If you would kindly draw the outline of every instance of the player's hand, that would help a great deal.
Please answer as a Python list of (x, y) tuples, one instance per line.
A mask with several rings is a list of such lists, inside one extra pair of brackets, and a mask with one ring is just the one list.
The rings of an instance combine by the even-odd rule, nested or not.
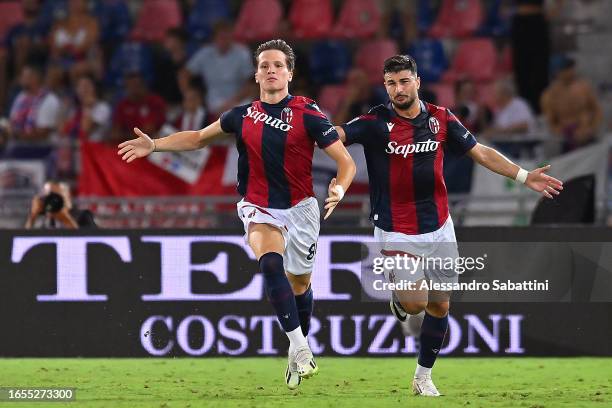
[(546, 164), (546, 166), (535, 169), (529, 172), (525, 185), (531, 189), (542, 194), (546, 197), (552, 199), (553, 195), (558, 195), (563, 188), (563, 182), (544, 173), (549, 170), (551, 166)]
[(336, 182), (336, 178), (333, 178), (330, 183), (328, 189), (328, 197), (325, 201), (325, 205), (324, 207), (327, 211), (324, 217), (324, 221), (329, 217), (344, 195), (343, 187)]
[(118, 145), (118, 155), (123, 155), (121, 159), (129, 163), (137, 158), (145, 157), (154, 151), (155, 145), (152, 139), (138, 128), (134, 128), (134, 133), (139, 137), (137, 138), (126, 141)]

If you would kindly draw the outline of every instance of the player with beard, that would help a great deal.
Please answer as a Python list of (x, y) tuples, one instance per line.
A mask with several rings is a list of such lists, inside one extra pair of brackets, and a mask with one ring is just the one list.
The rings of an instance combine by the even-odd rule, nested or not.
[[(368, 114), (360, 116), (337, 128), (342, 141), (346, 144), (358, 143), (363, 145), (369, 176), (371, 211), (370, 216), (375, 226), (374, 238), (382, 247), (382, 254), (441, 259), (449, 258), (458, 259), (458, 253), (453, 223), (449, 213), (447, 193), (443, 176), (443, 158), (446, 149), (468, 155), (476, 162), (494, 172), (519, 182), (550, 199), (562, 189), (562, 182), (546, 174), (550, 165), (530, 171), (524, 170), (493, 149), (477, 142), (475, 138), (448, 109), (420, 101), (418, 93), (420, 83), (415, 60), (407, 55), (397, 55), (385, 60), (383, 71), (384, 84), (391, 103), (372, 108)], [(431, 378), (431, 371), (447, 331), (450, 292), (418, 290), (423, 280), (451, 285), (459, 280), (456, 271), (440, 268), (423, 268), (421, 262), (421, 267), (411, 271), (397, 268), (385, 271), (386, 278), (393, 283), (402, 280), (415, 282), (417, 290), (394, 291), (390, 304), (392, 312), (401, 321), (405, 321), (408, 315), (425, 314), (421, 325), (418, 362), (412, 384), (415, 395), (440, 396)]]
[(228, 110), (215, 122), (200, 131), (182, 131), (155, 141), (135, 127), (136, 138), (120, 144), (118, 152), (127, 163), (157, 151), (182, 151), (202, 148), (219, 139), (234, 133), (239, 154), (237, 190), (243, 198), (237, 205), (238, 214), (244, 225), (246, 241), (259, 261), (259, 271), (263, 274), (265, 291), (290, 342), (285, 380), (290, 389), (296, 388), (302, 379), (315, 375), (318, 369), (306, 339), (313, 309), (313, 293), (310, 282), (320, 225), (320, 216), (317, 202), (314, 197), (311, 172), (313, 152), (315, 143), (336, 161), (338, 168), (337, 177), (332, 180), (325, 206), (327, 218), (343, 197), (355, 174), (355, 165), (331, 123), (311, 99), (289, 95), (288, 87), (293, 77), (296, 56), (290, 46), (283, 40), (272, 40), (260, 45), (255, 53), (256, 67), (255, 80), (260, 86), (260, 100)]

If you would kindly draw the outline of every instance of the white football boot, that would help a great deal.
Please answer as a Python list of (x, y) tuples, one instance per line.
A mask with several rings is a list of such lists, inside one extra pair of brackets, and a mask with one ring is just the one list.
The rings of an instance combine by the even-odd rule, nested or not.
[(294, 355), (293, 351), (290, 347), (288, 355), (288, 362), (285, 374), (285, 380), (286, 384), (289, 389), (293, 390), (297, 389), (301, 382), (301, 378), (298, 372), (297, 365), (293, 359)]
[(314, 357), (309, 347), (307, 346), (298, 348), (292, 353), (292, 359), (295, 363), (299, 377), (304, 378), (309, 378), (315, 375), (319, 370), (318, 366), (314, 360)]
[(430, 374), (423, 374), (425, 375), (415, 376), (413, 380), (412, 387), (414, 394), (417, 395), (436, 397), (441, 395), (432, 381)]

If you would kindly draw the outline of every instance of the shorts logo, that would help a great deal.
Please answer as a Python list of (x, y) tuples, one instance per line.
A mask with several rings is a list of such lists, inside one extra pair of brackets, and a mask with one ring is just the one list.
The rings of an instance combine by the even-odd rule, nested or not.
[(429, 128), (433, 134), (437, 134), (439, 132), (440, 128), (440, 126), (438, 120), (434, 117), (430, 117), (429, 120)]
[(286, 123), (291, 123), (293, 116), (292, 108), (286, 107), (282, 110), (281, 115), (281, 121), (285, 122)]

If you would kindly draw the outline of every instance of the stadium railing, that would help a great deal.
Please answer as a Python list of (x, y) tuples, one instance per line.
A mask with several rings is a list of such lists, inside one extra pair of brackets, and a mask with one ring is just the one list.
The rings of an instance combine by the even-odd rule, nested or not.
[[(75, 205), (81, 209), (89, 209), (94, 212), (98, 225), (104, 228), (213, 228), (241, 227), (236, 213), (235, 204), (239, 198), (235, 196), (173, 196), (171, 197), (80, 197), (75, 199)], [(515, 220), (528, 220), (537, 198), (530, 194), (520, 193), (511, 195), (498, 195), (476, 196), (468, 194), (453, 194), (448, 196), (455, 223), (460, 226), (468, 219), (477, 219), (477, 224), (483, 225), (494, 217), (510, 217)], [(326, 222), (327, 226), (337, 226), (366, 227), (370, 226), (369, 215), (369, 195), (347, 195), (342, 204)], [(27, 216), (33, 194), (26, 192), (10, 192), (4, 191), (0, 203), (0, 228), (21, 228)], [(511, 208), (479, 208), (477, 204), (506, 203), (510, 201), (517, 203)]]

